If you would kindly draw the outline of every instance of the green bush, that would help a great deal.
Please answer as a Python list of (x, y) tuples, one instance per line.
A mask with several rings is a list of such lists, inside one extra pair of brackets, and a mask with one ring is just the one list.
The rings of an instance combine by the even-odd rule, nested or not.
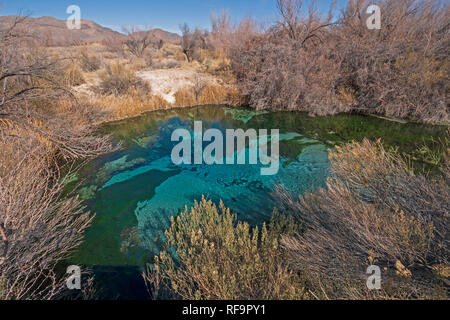
[(156, 259), (156, 268), (176, 296), (185, 299), (297, 299), (306, 298), (299, 278), (296, 273), (289, 270), (285, 261), (285, 255), (279, 246), (279, 238), (282, 233), (292, 234), (296, 228), (293, 220), (276, 214), (267, 227), (264, 223), (261, 228), (256, 227), (252, 228), (246, 223), (237, 221), (236, 215), (231, 214), (221, 201), (218, 209), (212, 202), (203, 199), (190, 210), (186, 209), (178, 218), (172, 218), (171, 226), (165, 233), (167, 240), (167, 251), (162, 251)]

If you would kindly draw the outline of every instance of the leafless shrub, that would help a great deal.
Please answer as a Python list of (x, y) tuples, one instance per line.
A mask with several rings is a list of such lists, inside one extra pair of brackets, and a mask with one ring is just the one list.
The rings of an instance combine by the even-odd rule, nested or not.
[(155, 69), (172, 69), (181, 67), (181, 63), (178, 61), (174, 59), (166, 59), (164, 60), (156, 62), (153, 62), (152, 67)]
[(351, 1), (342, 15), (340, 27), (336, 29), (336, 37), (343, 39), (337, 43), (336, 49), (343, 59), (340, 81), (356, 90), (358, 104), (357, 109), (364, 112), (385, 114), (389, 116), (414, 118), (429, 121), (449, 121), (449, 116), (447, 91), (448, 85), (449, 58), (446, 52), (449, 44), (449, 25), (450, 7), (448, 3), (444, 4), (430, 0), (417, 1), (403, 0), (386, 0), (378, 2), (382, 11), (382, 27), (379, 31), (369, 30), (365, 25), (365, 17), (358, 14), (367, 7), (369, 1)]
[(123, 56), (124, 52), (124, 39), (122, 39), (118, 37), (108, 37), (102, 41), (102, 43), (106, 48), (109, 52), (118, 55), (119, 57)]
[(128, 27), (122, 27), (123, 31), (128, 35), (124, 43), (127, 49), (130, 53), (136, 57), (143, 57), (147, 48), (156, 47), (162, 46), (161, 41), (150, 34), (148, 29), (141, 29), (135, 26), (130, 26)]
[(97, 56), (91, 55), (86, 51), (88, 50), (82, 50), (80, 54), (80, 62), (81, 68), (85, 71), (89, 72), (93, 72), (99, 70), (102, 65), (102, 60), (101, 58)]
[(200, 95), (208, 84), (206, 80), (200, 76), (196, 75), (193, 82), (193, 90), (195, 98), (197, 102), (198, 103)]
[(157, 300), (162, 286), (162, 278), (158, 263), (152, 268), (151, 266), (147, 265), (146, 271), (142, 273), (142, 276), (146, 285), (147, 290), (152, 300)]
[(180, 26), (182, 33), (182, 44), (181, 42), (183, 52), (187, 58), (188, 62), (192, 62), (198, 54), (198, 49), (205, 48), (207, 47), (206, 38), (206, 33), (201, 31), (197, 27), (193, 32), (186, 23)]
[[(381, 114), (396, 117), (420, 119), (426, 121), (449, 121), (448, 96), (448, 74), (450, 64), (446, 48), (449, 42), (449, 24), (450, 6), (433, 0), (386, 0), (374, 1), (356, 0), (350, 1), (337, 21), (333, 21), (333, 6), (325, 17), (311, 7), (306, 15), (302, 15), (302, 0), (278, 0), (277, 5), (280, 15), (279, 23), (262, 34), (247, 34), (243, 41), (235, 42), (230, 51), (233, 70), (237, 77), (239, 86), (251, 106), (258, 109), (264, 108), (306, 110), (313, 114), (329, 114), (348, 111)], [(369, 30), (366, 25), (365, 9), (372, 3), (378, 4), (382, 11), (382, 30)]]
[(333, 101), (334, 91), (334, 81), (337, 76), (335, 62), (326, 59), (327, 50), (314, 50), (317, 45), (324, 43), (328, 40), (328, 29), (331, 24), (331, 14), (322, 19), (315, 11), (310, 11), (307, 17), (301, 19), (297, 14), (301, 7), (301, 1), (279, 1), (278, 4), (282, 18), (278, 24), (263, 34), (250, 34), (246, 40), (237, 42), (231, 51), (232, 66), (243, 94), (248, 97), (250, 105), (258, 109), (272, 108), (290, 110), (308, 108), (312, 104), (316, 105), (323, 104), (331, 105), (335, 109), (339, 109), (341, 105)]
[[(450, 196), (447, 170), (445, 177), (433, 179), (413, 174), (399, 156), (386, 151), (380, 143), (374, 144), (366, 140), (360, 143), (352, 143), (338, 149), (330, 154), (332, 177), (328, 180), (326, 189), (322, 189), (315, 193), (308, 193), (297, 201), (287, 196), (283, 190), (279, 190), (278, 194), (288, 207), (297, 214), (306, 226), (306, 231), (294, 237), (284, 237), (281, 244), (291, 252), (291, 266), (305, 273), (311, 283), (311, 289), (315, 295), (325, 298), (425, 298), (445, 295), (439, 286), (439, 281), (433, 273), (436, 266), (448, 264), (449, 243), (448, 238), (448, 223), (450, 209), (448, 200)], [(373, 263), (383, 268), (383, 290), (376, 293), (366, 289), (365, 272), (367, 267)]]
[(35, 46), (26, 29), (21, 29), (20, 18), (9, 29), (0, 31), (0, 84), (2, 88), (0, 106), (0, 201), (0, 299), (51, 299), (63, 294), (65, 275), (57, 267), (80, 242), (84, 231), (90, 224), (91, 218), (77, 197), (70, 195), (63, 195), (64, 181), (61, 165), (64, 159), (81, 159), (98, 155), (111, 150), (111, 144), (108, 137), (99, 137), (95, 135), (97, 127), (95, 123), (101, 119), (101, 114), (94, 112), (90, 106), (79, 104), (66, 86), (65, 64), (71, 60), (53, 58)]
[(12, 299), (53, 299), (64, 292), (66, 275), (56, 271), (57, 264), (67, 258), (71, 251), (80, 243), (84, 231), (89, 225), (92, 218), (84, 209), (78, 197), (60, 197), (64, 186), (63, 182), (57, 174), (49, 169), (41, 154), (41, 150), (35, 147), (31, 152), (25, 153), (19, 150), (13, 151), (12, 156), (16, 157), (15, 165), (5, 161), (3, 155), (0, 160), (0, 245), (2, 256), (0, 263), (0, 277), (2, 285), (0, 291), (0, 297), (7, 300)]

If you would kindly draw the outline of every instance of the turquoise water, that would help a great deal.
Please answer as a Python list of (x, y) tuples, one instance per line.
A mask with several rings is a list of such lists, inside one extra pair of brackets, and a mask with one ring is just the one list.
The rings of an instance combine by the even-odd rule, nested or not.
[[(122, 143), (121, 149), (94, 160), (82, 169), (72, 183), (81, 183), (80, 194), (92, 212), (96, 214), (93, 224), (87, 232), (83, 244), (71, 259), (72, 263), (92, 268), (102, 288), (101, 293), (107, 298), (145, 298), (146, 294), (140, 275), (146, 263), (150, 263), (162, 247), (164, 240), (164, 230), (169, 228), (170, 218), (203, 196), (214, 201), (222, 200), (241, 219), (255, 225), (270, 218), (272, 211), (277, 205), (272, 193), (276, 185), (281, 185), (295, 196), (325, 186), (325, 180), (329, 173), (328, 151), (330, 147), (361, 136), (376, 138), (382, 134), (366, 130), (372, 127), (383, 127), (382, 135), (388, 138), (388, 143), (395, 145), (396, 135), (401, 132), (397, 139), (399, 148), (412, 152), (422, 141), (432, 143), (430, 137), (443, 135), (441, 128), (416, 125), (405, 125), (372, 118), (357, 116), (339, 116), (323, 118), (310, 118), (301, 113), (270, 113), (228, 108), (221, 106), (207, 106), (184, 109), (178, 109), (149, 113), (143, 116), (110, 124), (103, 128), (103, 132), (113, 134), (114, 139)], [(172, 131), (183, 128), (192, 132), (194, 121), (203, 121), (203, 130), (213, 127), (225, 133), (225, 129), (280, 129), (280, 169), (276, 175), (263, 177), (260, 173), (261, 165), (174, 165), (170, 157), (172, 149), (177, 142), (171, 142)], [(353, 131), (358, 137), (348, 137)]]

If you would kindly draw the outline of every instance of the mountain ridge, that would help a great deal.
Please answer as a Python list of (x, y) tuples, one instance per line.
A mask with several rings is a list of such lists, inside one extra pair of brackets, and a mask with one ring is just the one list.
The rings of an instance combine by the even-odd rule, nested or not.
[[(94, 21), (81, 19), (81, 29), (72, 30), (68, 29), (65, 20), (60, 20), (51, 16), (43, 16), (38, 18), (30, 17), (26, 17), (22, 25), (29, 30), (46, 45), (51, 46), (66, 46), (74, 44), (102, 42), (104, 40), (112, 38), (119, 39), (126, 39), (126, 35), (99, 24)], [(178, 34), (166, 31), (160, 28), (155, 28), (147, 31), (157, 38), (170, 43), (178, 43), (180, 38)], [(0, 16), (0, 30), (4, 30), (13, 24), (15, 20), (22, 17), (11, 15), (9, 16)]]

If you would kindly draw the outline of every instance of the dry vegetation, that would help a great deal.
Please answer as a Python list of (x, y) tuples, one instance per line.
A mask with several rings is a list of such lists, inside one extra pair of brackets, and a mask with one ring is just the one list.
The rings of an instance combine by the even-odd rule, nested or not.
[[(314, 193), (307, 194), (298, 200), (292, 199), (280, 190), (279, 195), (306, 226), (306, 231), (294, 237), (283, 236), (282, 246), (290, 252), (290, 265), (296, 270), (308, 275), (309, 284), (317, 297), (325, 298), (447, 298), (448, 276), (439, 275), (438, 270), (448, 268), (449, 243), (448, 238), (449, 208), (449, 172), (447, 166), (444, 176), (437, 178), (428, 178), (422, 175), (415, 175), (398, 154), (386, 151), (380, 143), (372, 143), (366, 140), (360, 143), (353, 143), (337, 149), (330, 154), (332, 176), (327, 183), (327, 188)], [(366, 268), (374, 264), (383, 268), (383, 286), (381, 291), (368, 291), (363, 280)]]
[[(448, 55), (450, 4), (429, 0), (385, 0), (377, 1), (351, 0), (336, 21), (333, 7), (326, 16), (311, 8), (304, 15), (301, 0), (277, 0), (280, 16), (278, 23), (264, 32), (247, 32), (243, 35), (229, 30), (233, 40), (228, 46), (234, 72), (238, 80), (238, 84), (251, 107), (261, 109), (305, 110), (320, 115), (351, 111), (436, 122), (449, 122), (448, 79), (450, 63)], [(382, 17), (380, 30), (369, 30), (366, 25), (367, 16), (364, 12), (369, 3), (381, 5)]]
[(0, 299), (50, 299), (63, 296), (65, 287), (65, 274), (57, 270), (58, 264), (80, 243), (84, 231), (90, 224), (91, 216), (84, 208), (77, 196), (70, 195), (62, 197), (64, 174), (73, 159), (84, 159), (111, 150), (111, 144), (108, 137), (97, 137), (95, 133), (96, 127), (93, 123), (102, 117), (101, 113), (95, 112), (90, 107), (79, 104), (65, 84), (74, 80), (74, 71), (67, 71), (67, 60), (55, 58), (47, 54), (45, 49), (38, 47), (22, 24), (23, 18), (17, 18), (9, 28), (0, 32), (0, 83), (2, 90), (0, 106), (0, 236), (1, 240), (0, 253)]

